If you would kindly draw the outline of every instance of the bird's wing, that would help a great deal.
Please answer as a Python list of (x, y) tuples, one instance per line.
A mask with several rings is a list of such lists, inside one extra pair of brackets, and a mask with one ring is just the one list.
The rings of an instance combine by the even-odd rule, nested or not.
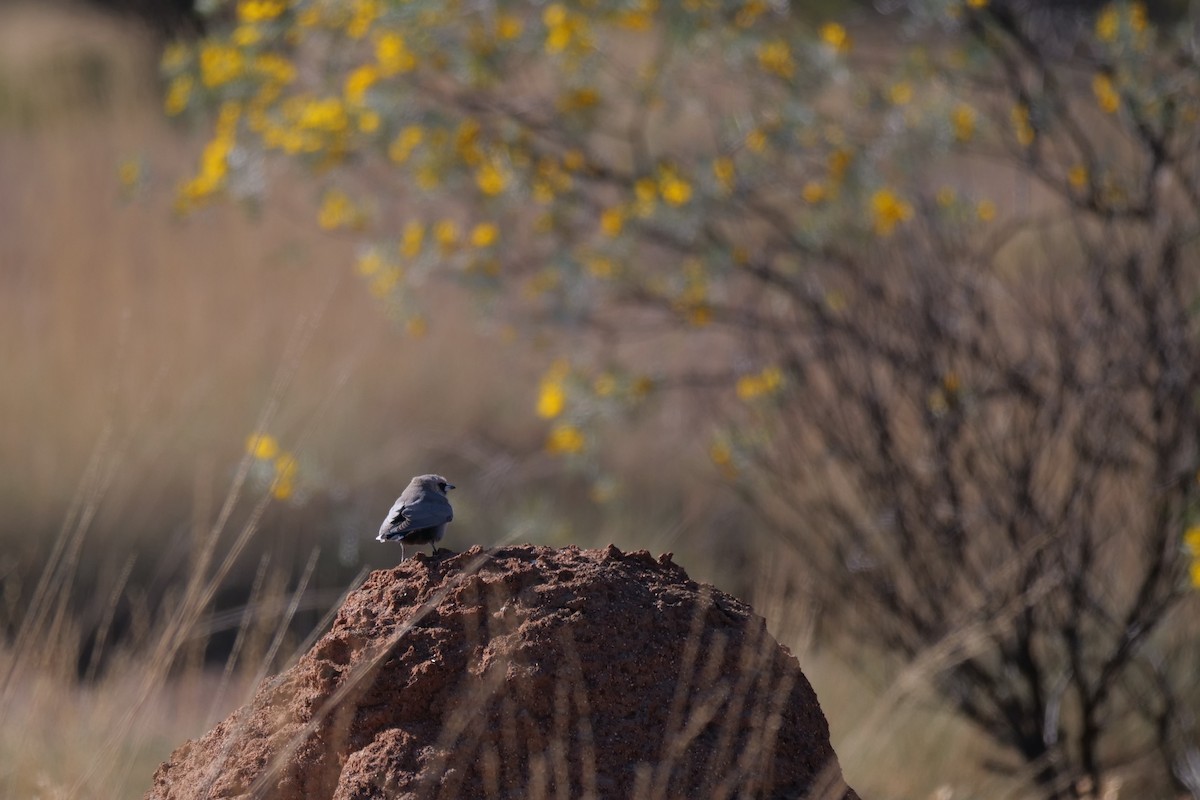
[(450, 504), (444, 495), (436, 492), (422, 492), (420, 498), (415, 502), (405, 505), (402, 512), (405, 522), (400, 530), (410, 530), (428, 528), (444, 524), (452, 520), (452, 510)]

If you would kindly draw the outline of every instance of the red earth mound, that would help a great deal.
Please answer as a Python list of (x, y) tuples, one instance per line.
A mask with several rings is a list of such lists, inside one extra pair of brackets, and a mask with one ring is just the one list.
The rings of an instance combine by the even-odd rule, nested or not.
[(375, 572), (345, 600), (331, 629), (294, 667), (262, 684), (254, 698), (202, 738), (181, 745), (157, 771), (146, 800), (225, 798), (289, 800), (392, 798), (815, 798), (857, 800), (843, 782), (819, 703), (793, 656), (772, 638), (748, 605), (692, 579), (666, 555), (656, 560), (649, 553), (514, 546), (412, 558), (394, 569)]

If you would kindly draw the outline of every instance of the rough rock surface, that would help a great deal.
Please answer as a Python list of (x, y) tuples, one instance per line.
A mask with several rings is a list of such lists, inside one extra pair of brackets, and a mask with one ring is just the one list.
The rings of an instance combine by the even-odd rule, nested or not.
[(817, 698), (791, 654), (774, 640), (747, 604), (694, 581), (666, 555), (656, 560), (647, 552), (513, 546), (413, 558), (391, 570), (377, 571), (346, 599), (331, 629), (295, 666), (261, 685), (254, 698), (202, 738), (182, 744), (157, 771), (146, 799), (223, 798), (319, 799), (412, 798), (699, 798), (720, 797), (857, 799), (843, 782)]

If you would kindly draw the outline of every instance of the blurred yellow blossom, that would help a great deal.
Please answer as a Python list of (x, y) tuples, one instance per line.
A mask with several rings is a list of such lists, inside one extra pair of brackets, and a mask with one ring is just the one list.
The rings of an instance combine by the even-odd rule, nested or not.
[(979, 219), (985, 222), (989, 222), (995, 219), (997, 213), (997, 209), (996, 205), (993, 201), (985, 199), (978, 203), (976, 211)]
[(689, 182), (678, 173), (674, 168), (665, 167), (660, 170), (659, 181), (659, 189), (664, 201), (671, 205), (678, 206), (685, 204), (690, 200), (692, 193), (692, 188)]
[(713, 161), (712, 168), (714, 175), (722, 189), (727, 192), (732, 190), (735, 177), (735, 168), (733, 160), (725, 156), (721, 156)]
[(1036, 137), (1036, 133), (1030, 121), (1030, 115), (1029, 108), (1021, 103), (1013, 107), (1011, 114), (1012, 121), (1015, 135), (1019, 144), (1024, 147), (1030, 146)]
[(424, 239), (425, 227), (420, 221), (410, 220), (405, 226), (401, 237), (400, 252), (406, 258), (414, 258), (420, 253)]
[(364, 221), (361, 211), (354, 204), (346, 193), (339, 189), (332, 189), (324, 194), (318, 214), (318, 224), (322, 229), (331, 230), (343, 227), (360, 227)]
[(948, 208), (956, 203), (957, 197), (957, 192), (952, 186), (944, 185), (938, 188), (936, 196), (936, 200), (939, 206), (943, 208)]
[(294, 456), (285, 452), (275, 458), (274, 465), (274, 477), (271, 487), (271, 493), (276, 499), (285, 500), (293, 495), (295, 487), (295, 480), (298, 469), (298, 463)]
[(841, 53), (845, 53), (849, 51), (851, 46), (850, 38), (845, 27), (836, 22), (826, 22), (819, 30), (819, 36), (822, 41), (836, 52)]
[(352, 105), (360, 105), (365, 102), (366, 93), (378, 80), (380, 76), (379, 69), (373, 65), (363, 65), (350, 72), (344, 82), (344, 94), (348, 103)]
[(709, 456), (711, 461), (721, 472), (726, 478), (731, 479), (737, 476), (737, 471), (733, 462), (733, 452), (731, 447), (725, 441), (717, 440), (712, 443), (709, 448)]
[(805, 202), (814, 205), (823, 201), (827, 195), (827, 190), (825, 184), (820, 181), (812, 180), (807, 182), (802, 189), (802, 196)]
[(1069, 184), (1076, 188), (1083, 188), (1088, 184), (1089, 174), (1087, 168), (1082, 164), (1076, 164), (1070, 168), (1067, 177)]
[(403, 36), (393, 31), (388, 31), (378, 36), (375, 40), (375, 56), (382, 76), (387, 77), (412, 71), (417, 65), (416, 57), (408, 48)]
[(908, 104), (912, 101), (914, 94), (914, 90), (912, 84), (907, 81), (902, 81), (894, 84), (889, 88), (888, 97), (891, 103), (898, 106), (903, 106)]
[(890, 235), (897, 224), (908, 220), (912, 216), (913, 212), (911, 205), (894, 193), (891, 189), (881, 188), (872, 195), (871, 202), (874, 229), (878, 235), (885, 236)]
[(619, 207), (612, 207), (602, 212), (600, 219), (600, 227), (604, 234), (610, 237), (615, 237), (620, 234), (624, 223), (624, 211)]
[(1186, 530), (1183, 537), (1184, 543), (1193, 557), (1200, 557), (1200, 524), (1197, 525), (1193, 525)]
[(485, 248), (494, 244), (497, 240), (499, 236), (499, 228), (495, 223), (489, 222), (477, 224), (473, 229), (470, 236), (471, 244), (477, 248)]
[(767, 142), (767, 138), (765, 133), (761, 129), (755, 128), (748, 132), (745, 139), (746, 146), (751, 152), (760, 153), (766, 148)]
[(759, 45), (757, 52), (757, 58), (762, 69), (766, 71), (787, 79), (793, 78), (795, 66), (790, 48), (784, 39), (776, 39)]
[(381, 14), (382, 10), (382, 0), (348, 0), (352, 11), (349, 21), (346, 27), (346, 34), (352, 38), (360, 38), (364, 37)]
[(237, 79), (244, 74), (245, 62), (242, 53), (238, 48), (207, 41), (201, 48), (199, 57), (201, 82), (208, 88), (214, 88)]
[(242, 48), (248, 48), (259, 42), (262, 38), (262, 31), (257, 25), (249, 24), (243, 24), (237, 26), (232, 33), (230, 38), (233, 43)]
[(593, 390), (596, 395), (602, 397), (607, 397), (613, 395), (616, 389), (617, 382), (612, 373), (605, 372), (598, 376), (593, 383)]
[(420, 145), (424, 137), (424, 132), (422, 127), (418, 125), (409, 125), (402, 129), (389, 146), (388, 155), (391, 160), (398, 164), (402, 164), (408, 159), (415, 148)]
[(558, 416), (564, 411), (566, 394), (563, 382), (569, 372), (569, 364), (564, 360), (560, 359), (553, 364), (540, 381), (538, 398), (536, 406), (537, 414), (544, 419), (552, 419)]
[(371, 276), (379, 272), (383, 265), (383, 258), (379, 251), (375, 248), (370, 248), (361, 255), (357, 262), (357, 270), (359, 274), (365, 277)]
[(1120, 28), (1120, 12), (1114, 3), (1108, 3), (1096, 18), (1095, 31), (1097, 38), (1103, 41), (1111, 42), (1116, 39)]
[(428, 332), (428, 324), (424, 316), (418, 315), (414, 315), (406, 320), (405, 325), (405, 332), (411, 337), (415, 339), (423, 338)]
[(775, 393), (782, 387), (783, 379), (782, 371), (777, 367), (766, 367), (759, 373), (745, 375), (739, 378), (735, 387), (737, 398), (744, 400), (750, 400)]
[(976, 9), (980, 9), (985, 8), (988, 4), (990, 0), (965, 0), (968, 7)]
[(835, 184), (841, 183), (852, 161), (853, 157), (852, 153), (848, 150), (844, 148), (837, 148), (828, 156), (828, 169), (830, 180)]
[(503, 40), (509, 40), (517, 38), (523, 32), (523, 23), (519, 17), (510, 13), (502, 13), (497, 15), (495, 25), (495, 29), (497, 37)]
[(497, 195), (504, 191), (508, 184), (509, 180), (505, 170), (492, 159), (484, 162), (476, 172), (475, 176), (476, 184), (482, 193), (489, 196)]
[(444, 252), (453, 249), (458, 242), (460, 233), (457, 223), (450, 219), (443, 219), (434, 226), (433, 236)]
[(286, 10), (288, 3), (283, 0), (239, 0), (237, 7), (237, 17), (240, 22), (247, 23), (253, 23), (272, 20), (277, 18)]
[(951, 118), (956, 140), (963, 142), (971, 140), (974, 134), (976, 121), (976, 113), (970, 105), (960, 102), (952, 111)]
[(585, 437), (579, 427), (566, 423), (561, 423), (553, 427), (547, 438), (545, 448), (548, 453), (555, 455), (576, 454), (582, 452), (586, 443)]
[(272, 436), (268, 434), (253, 434), (246, 439), (246, 451), (256, 459), (265, 460), (272, 460), (279, 454), (280, 450), (277, 440)]
[(1107, 113), (1111, 114), (1116, 112), (1120, 105), (1120, 97), (1110, 76), (1103, 73), (1097, 73), (1093, 79), (1093, 91), (1100, 108)]
[(169, 115), (174, 116), (183, 112), (188, 106), (194, 82), (192, 76), (187, 74), (182, 74), (172, 79), (169, 84), (164, 102), (164, 110)]

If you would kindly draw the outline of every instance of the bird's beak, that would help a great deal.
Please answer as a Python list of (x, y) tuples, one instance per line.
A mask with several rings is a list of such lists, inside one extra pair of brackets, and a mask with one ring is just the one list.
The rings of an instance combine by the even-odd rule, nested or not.
[(449, 490), (455, 489), (456, 487), (455, 485), (447, 483), (446, 485), (446, 489)]

